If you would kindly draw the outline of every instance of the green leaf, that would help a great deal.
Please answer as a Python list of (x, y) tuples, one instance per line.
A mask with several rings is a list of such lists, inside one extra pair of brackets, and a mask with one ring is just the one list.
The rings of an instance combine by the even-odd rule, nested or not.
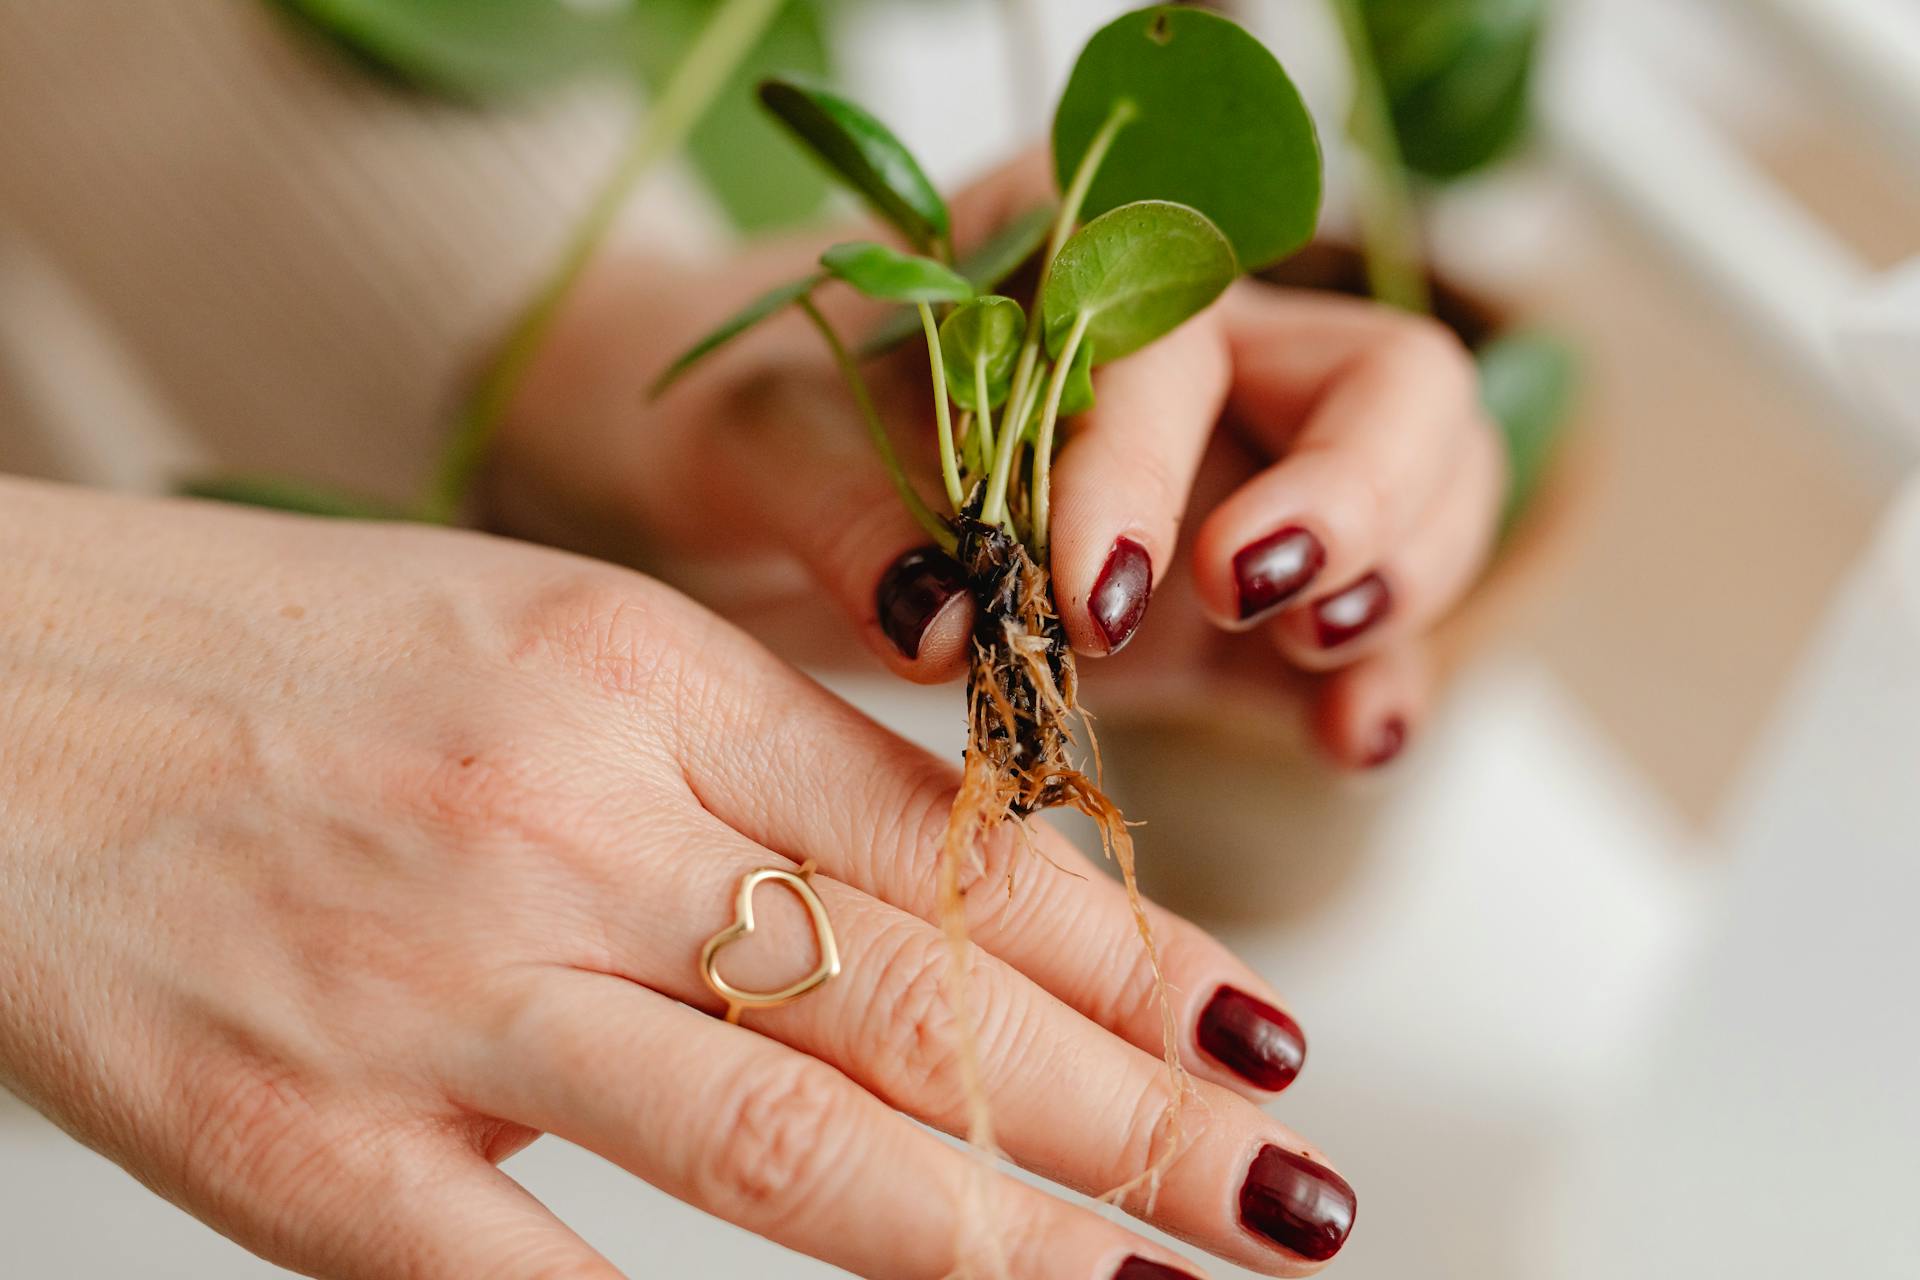
[[(956, 262), (955, 270), (971, 283), (977, 293), (986, 293), (998, 288), (1043, 249), (1058, 211), (1049, 206), (1037, 208), (1013, 220)], [(920, 321), (915, 310), (903, 307), (878, 324), (859, 348), (864, 358), (883, 354), (920, 332)]]
[[(785, 130), (758, 108), (754, 89), (765, 76), (801, 74), (826, 79), (831, 69), (823, 7), (828, 0), (788, 0), (757, 45), (735, 71), (685, 143), (686, 158), (737, 229), (753, 234), (800, 225), (812, 219), (823, 209), (829, 186), (819, 166), (794, 149)], [(712, 15), (716, 0), (648, 0), (635, 6), (637, 23), (644, 30), (636, 49), (639, 73), (651, 92), (664, 86)]]
[(1151, 343), (1211, 304), (1240, 273), (1233, 250), (1221, 230), (1195, 209), (1165, 201), (1142, 201), (1117, 208), (1091, 221), (1069, 239), (1055, 259), (1041, 307), (1049, 353), (1057, 358), (1071, 330), (1083, 315), (1089, 318), (1086, 338), (1094, 343), (1102, 361), (1118, 359)]
[(1503, 435), (1509, 463), (1509, 488), (1502, 524), (1510, 526), (1535, 498), (1564, 436), (1578, 382), (1578, 358), (1566, 344), (1550, 334), (1525, 332), (1497, 339), (1477, 352), (1483, 403)]
[(984, 363), (991, 408), (999, 408), (1006, 398), (1026, 326), (1025, 310), (1011, 298), (990, 296), (964, 303), (949, 314), (940, 327), (941, 346), (950, 397), (964, 409), (979, 411), (977, 365)]
[(1529, 119), (1532, 79), (1550, 0), (1352, 0), (1358, 7), (1377, 62), (1405, 162), (1413, 170), (1438, 180), (1458, 179), (1501, 158), (1524, 135)]
[(761, 83), (760, 101), (837, 175), (920, 250), (935, 253), (950, 237), (950, 216), (945, 203), (908, 149), (881, 122), (856, 104), (826, 88), (793, 79), (772, 79)]
[(903, 253), (874, 242), (850, 242), (831, 247), (819, 259), (829, 274), (847, 283), (869, 297), (885, 301), (909, 303), (963, 302), (975, 296), (971, 283), (951, 269), (932, 259)]
[(382, 71), (410, 85), (473, 99), (545, 88), (589, 73), (623, 73), (633, 45), (639, 5), (586, 5), (559, 0), (273, 0)]
[(284, 478), (266, 476), (216, 475), (190, 479), (175, 486), (178, 495), (227, 503), (323, 517), (390, 521), (410, 519), (412, 514), (393, 503)]
[(700, 340), (675, 360), (656, 378), (649, 391), (650, 397), (658, 397), (705, 358), (758, 324), (805, 297), (825, 279), (824, 275), (817, 274), (779, 285), (756, 298)]
[(1266, 266), (1303, 246), (1315, 232), (1321, 193), (1321, 155), (1313, 121), (1285, 69), (1259, 41), (1225, 18), (1193, 8), (1158, 6), (1130, 13), (1095, 34), (1079, 58), (1057, 112), (1052, 135), (1056, 168), (1063, 189), (1119, 102), (1132, 104), (1133, 119), (1121, 128), (1090, 189), (1084, 212), (1088, 217), (1140, 200), (1170, 200), (1197, 208), (1221, 228), (1248, 270)]

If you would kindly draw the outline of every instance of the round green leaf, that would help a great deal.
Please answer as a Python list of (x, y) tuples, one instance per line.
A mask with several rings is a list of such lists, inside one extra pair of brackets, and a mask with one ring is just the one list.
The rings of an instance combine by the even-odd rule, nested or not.
[(1088, 217), (1140, 200), (1173, 200), (1199, 209), (1221, 228), (1248, 270), (1263, 267), (1302, 247), (1314, 233), (1321, 196), (1321, 154), (1312, 118), (1282, 66), (1260, 42), (1226, 18), (1194, 8), (1158, 6), (1127, 14), (1095, 35), (1080, 56), (1055, 117), (1053, 139), (1056, 170), (1064, 189), (1118, 103), (1130, 103), (1133, 118), (1120, 129), (1089, 191), (1084, 213)]
[[(1015, 219), (955, 262), (955, 269), (972, 284), (976, 292), (986, 292), (999, 287), (1044, 247), (1058, 212), (1052, 206), (1037, 208)], [(920, 319), (912, 308), (902, 308), (891, 314), (875, 328), (860, 348), (862, 357), (878, 356), (890, 350), (920, 332)]]
[(1538, 492), (1565, 433), (1578, 382), (1577, 357), (1566, 344), (1548, 333), (1525, 332), (1498, 338), (1477, 353), (1482, 401), (1503, 436), (1509, 463), (1509, 489), (1502, 524), (1509, 526), (1524, 512)]
[(701, 339), (669, 365), (656, 379), (650, 389), (650, 396), (659, 396), (706, 357), (768, 318), (803, 298), (822, 282), (824, 277), (817, 274), (774, 287), (753, 300)]
[(972, 284), (951, 269), (928, 258), (903, 253), (873, 242), (849, 242), (829, 248), (819, 260), (829, 273), (870, 297), (885, 301), (909, 303), (961, 302), (974, 298)]
[(1005, 400), (1026, 327), (1025, 310), (1011, 298), (989, 296), (965, 303), (950, 313), (940, 327), (941, 346), (950, 396), (961, 408), (978, 411), (977, 364), (984, 363), (991, 408), (998, 408)]
[(1546, 19), (1547, 0), (1348, 0), (1357, 5), (1377, 63), (1405, 163), (1415, 171), (1439, 180), (1458, 179), (1500, 158), (1521, 138), (1528, 123), (1533, 70)]
[(1195, 209), (1165, 201), (1144, 201), (1119, 207), (1091, 221), (1069, 239), (1055, 259), (1041, 307), (1049, 353), (1057, 358), (1078, 318), (1088, 316), (1086, 339), (1094, 343), (1102, 361), (1118, 359), (1151, 343), (1212, 303), (1240, 273), (1233, 250), (1221, 230)]
[(949, 240), (950, 220), (946, 204), (905, 145), (885, 126), (863, 108), (828, 89), (792, 79), (769, 79), (759, 86), (762, 103), (878, 213), (921, 249), (929, 252)]

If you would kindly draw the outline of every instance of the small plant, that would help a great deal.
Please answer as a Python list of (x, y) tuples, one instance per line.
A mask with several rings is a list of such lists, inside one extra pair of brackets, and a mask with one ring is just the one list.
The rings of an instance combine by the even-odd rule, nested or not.
[[(907, 149), (872, 115), (834, 91), (785, 79), (764, 83), (760, 100), (822, 164), (903, 238), (907, 251), (863, 241), (828, 249), (816, 272), (762, 296), (663, 371), (654, 389), (658, 395), (725, 343), (787, 307), (800, 310), (832, 351), (899, 496), (928, 536), (961, 564), (977, 607), (967, 690), (969, 735), (963, 780), (938, 860), (942, 908), (959, 976), (965, 968), (961, 873), (990, 829), (1063, 805), (1091, 816), (1125, 879), (1149, 953), (1154, 947), (1135, 883), (1131, 841), (1120, 813), (1074, 759), (1079, 708), (1075, 660), (1058, 617), (1049, 575), (1050, 477), (1062, 420), (1093, 404), (1092, 369), (1156, 341), (1211, 304), (1244, 271), (1276, 263), (1312, 238), (1321, 196), (1321, 159), (1314, 125), (1291, 80), (1268, 49), (1227, 19), (1195, 9), (1159, 5), (1128, 14), (1098, 32), (1084, 48), (1057, 109), (1052, 140), (1061, 204), (1044, 217), (1022, 221), (956, 266), (946, 205)], [(853, 353), (813, 300), (835, 286), (903, 306), (925, 345), (939, 459), (939, 499), (929, 502), (902, 467)], [(1160, 1162), (1178, 1152), (1177, 1107), (1186, 1090), (1164, 990), (1167, 1065), (1174, 1086)], [(992, 293), (1041, 241), (1037, 288), (1023, 300)], [(959, 1055), (980, 1144), (991, 1143), (969, 1043)], [(913, 331), (895, 323), (867, 345), (870, 351)], [(968, 1027), (964, 982), (954, 990), (962, 1027)]]

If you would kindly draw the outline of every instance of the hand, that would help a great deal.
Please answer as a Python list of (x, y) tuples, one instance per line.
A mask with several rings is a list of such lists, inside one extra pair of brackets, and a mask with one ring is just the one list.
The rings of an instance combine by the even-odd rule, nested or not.
[[(545, 1130), (586, 1146), (696, 1206), (865, 1276), (935, 1279), (977, 1260), (962, 1253), (999, 1240), (1015, 1276), (1103, 1279), (1177, 1261), (1119, 1225), (996, 1175), (990, 1232), (960, 1230), (972, 1160), (908, 1124), (894, 1108), (952, 1131), (965, 1122), (951, 1068), (944, 937), (932, 924), (934, 847), (957, 781), (953, 768), (892, 737), (682, 597), (623, 570), (464, 534), (105, 498), (0, 480), (0, 974), (0, 1080), (162, 1194), (271, 1260), (329, 1280), (595, 1278), (617, 1274), (493, 1165)], [(971, 909), (983, 1074), (1007, 1153), (1053, 1179), (1097, 1193), (1139, 1173), (1169, 1094), (1157, 1010), (1123, 893), (1040, 828), (1033, 852), (1011, 831), (987, 848)], [(1299, 1032), (1260, 981), (1193, 926), (1156, 912), (1187, 1063), (1202, 1081), (1187, 1124), (1196, 1138), (1167, 1175), (1152, 1220), (1242, 1265), (1293, 1276), (1339, 1247), (1353, 1198), (1317, 1154), (1253, 1105), (1299, 1068)], [(742, 873), (809, 860), (841, 947), (845, 972), (799, 1002), (727, 1026), (698, 974), (701, 942), (727, 922)], [(809, 931), (784, 890), (770, 888), (729, 978), (747, 987), (777, 986), (810, 962)]]
[[(1097, 375), (1098, 408), (1073, 425), (1056, 467), (1052, 561), (1057, 599), (1076, 650), (1102, 656), (1159, 630), (1155, 663), (1130, 662), (1122, 696), (1174, 688), (1309, 706), (1323, 748), (1348, 767), (1384, 763), (1420, 723), (1430, 695), (1421, 637), (1463, 597), (1486, 561), (1501, 504), (1505, 466), (1465, 349), (1437, 323), (1358, 301), (1246, 284), (1170, 337)], [(913, 681), (943, 682), (963, 672), (972, 610), (952, 563), (934, 552), (893, 495), (816, 336), (795, 316), (755, 334), (655, 405), (644, 386), (687, 341), (772, 282), (806, 272), (819, 240), (759, 248), (717, 273), (633, 261), (611, 264), (576, 303), (523, 395), (494, 472), (494, 514), (511, 531), (665, 571), (799, 660), (832, 661), (834, 629), (811, 602), (756, 577), (754, 595), (738, 591), (743, 557), (795, 555), (881, 661)], [(935, 486), (924, 350), (913, 348), (872, 371), (901, 450)], [(1031, 155), (955, 200), (956, 233), (963, 245), (1047, 198), (1047, 178)], [(877, 311), (832, 289), (825, 296), (844, 332), (860, 334)], [(734, 582), (687, 577), (687, 564), (722, 557)], [(1140, 629), (1156, 592), (1155, 628)]]

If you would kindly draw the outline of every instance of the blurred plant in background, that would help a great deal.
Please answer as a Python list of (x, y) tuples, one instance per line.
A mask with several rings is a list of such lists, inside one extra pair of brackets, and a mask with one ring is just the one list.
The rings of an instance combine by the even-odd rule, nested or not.
[[(286, 480), (223, 478), (189, 485), (190, 493), (318, 513), (451, 520), (457, 516), (505, 405), (558, 307), (640, 177), (671, 153), (681, 150), (722, 211), (744, 233), (758, 233), (807, 222), (822, 211), (829, 188), (822, 170), (787, 146), (779, 126), (759, 108), (751, 87), (769, 75), (829, 81), (834, 71), (829, 32), (860, 0), (268, 0), (399, 86), (487, 105), (593, 80), (631, 87), (648, 108), (633, 145), (579, 224), (548, 284), (530, 305), (464, 411), (434, 483), (415, 510), (398, 512)], [(1364, 169), (1356, 193), (1366, 290), (1384, 302), (1421, 312), (1439, 311), (1478, 352), (1485, 400), (1506, 437), (1512, 477), (1505, 521), (1509, 527), (1535, 496), (1561, 441), (1573, 401), (1577, 359), (1563, 342), (1537, 331), (1504, 332), (1492, 311), (1447, 305), (1453, 291), (1437, 287), (1426, 253), (1425, 214), (1433, 188), (1478, 175), (1508, 156), (1527, 134), (1532, 84), (1551, 0), (1326, 0), (1339, 20), (1356, 85), (1349, 130)], [(1296, 262), (1285, 283), (1352, 292), (1339, 269), (1313, 274), (1309, 254)]]
[[(1432, 188), (1479, 175), (1511, 154), (1529, 132), (1535, 71), (1549, 14), (1550, 0), (1333, 0), (1353, 72), (1354, 100), (1348, 129), (1364, 166), (1356, 190), (1356, 209), (1370, 289), (1383, 302), (1420, 312), (1436, 311), (1432, 269), (1426, 253), (1425, 206)], [(1508, 530), (1535, 497), (1560, 445), (1573, 406), (1577, 359), (1554, 335), (1536, 331), (1498, 332), (1493, 333), (1463, 332), (1480, 362), (1483, 398), (1506, 438), (1510, 469), (1509, 493), (1503, 521)]]

